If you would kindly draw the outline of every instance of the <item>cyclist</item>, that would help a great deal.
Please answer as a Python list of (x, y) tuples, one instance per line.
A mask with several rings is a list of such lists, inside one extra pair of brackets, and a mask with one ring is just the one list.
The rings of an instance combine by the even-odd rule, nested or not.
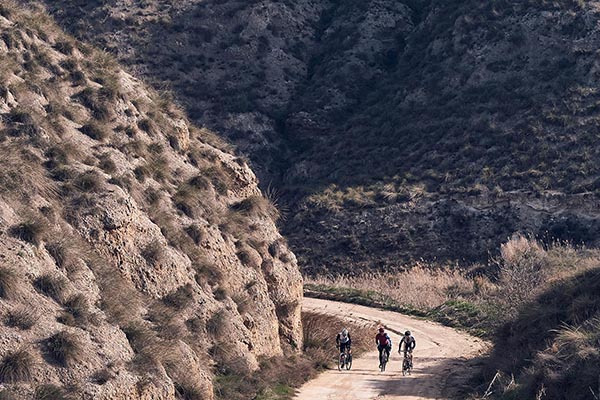
[(375, 339), (379, 353), (379, 357), (380, 363), (379, 368), (383, 367), (381, 363), (382, 357), (382, 353), (385, 349), (386, 359), (388, 359), (392, 348), (392, 344), (391, 339), (385, 331), (383, 327), (380, 327), (376, 336)]
[(336, 344), (338, 348), (339, 346), (340, 353), (343, 354), (346, 349), (349, 356), (351, 353), (351, 338), (350, 334), (347, 329), (348, 328), (343, 328), (342, 331), (337, 334), (336, 339)]
[(407, 330), (404, 335), (402, 339), (400, 340), (398, 353), (401, 354), (403, 345), (404, 343), (404, 356), (406, 358), (408, 354), (409, 357), (410, 366), (412, 369), (412, 353), (414, 349), (416, 346), (416, 342), (415, 338), (411, 335), (411, 332)]

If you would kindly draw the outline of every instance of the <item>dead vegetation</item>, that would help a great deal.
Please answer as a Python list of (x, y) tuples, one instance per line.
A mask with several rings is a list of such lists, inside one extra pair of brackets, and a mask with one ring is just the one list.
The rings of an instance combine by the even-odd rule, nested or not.
[(21, 348), (8, 353), (8, 354), (3, 357), (0, 363), (0, 381), (8, 383), (12, 383), (24, 381), (30, 381), (36, 361), (30, 349), (26, 348)]
[(45, 340), (43, 344), (45, 353), (48, 361), (64, 367), (71, 368), (77, 363), (83, 360), (85, 356), (85, 351), (79, 338), (74, 334), (67, 331), (60, 331)]

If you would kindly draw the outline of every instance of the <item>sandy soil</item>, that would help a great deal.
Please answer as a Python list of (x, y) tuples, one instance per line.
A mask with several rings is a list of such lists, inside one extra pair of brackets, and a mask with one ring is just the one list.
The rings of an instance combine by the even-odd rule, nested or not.
[[(380, 322), (386, 326), (394, 346), (390, 360), (385, 372), (380, 372), (378, 368), (378, 354), (376, 348), (360, 357), (354, 359), (352, 369), (348, 371), (331, 370), (324, 373), (301, 387), (295, 399), (302, 400), (338, 400), (447, 399), (461, 387), (465, 385), (469, 377), (476, 372), (477, 365), (476, 358), (485, 351), (487, 344), (482, 340), (435, 323), (416, 319), (397, 313), (356, 305), (309, 298), (303, 300), (303, 310), (335, 315), (354, 320)], [(418, 343), (414, 355), (414, 370), (410, 376), (403, 376), (401, 372), (402, 357), (397, 353), (400, 338), (399, 334), (409, 329)]]

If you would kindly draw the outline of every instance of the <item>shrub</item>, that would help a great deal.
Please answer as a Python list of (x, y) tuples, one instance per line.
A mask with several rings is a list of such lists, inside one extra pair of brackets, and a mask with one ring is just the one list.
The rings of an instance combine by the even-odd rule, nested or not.
[(68, 284), (65, 278), (61, 276), (49, 274), (44, 274), (37, 278), (34, 282), (34, 286), (39, 292), (48, 296), (52, 298), (57, 302), (61, 304), (64, 302)]
[(11, 352), (4, 356), (4, 357), (0, 363), (0, 380), (3, 382), (8, 382), (10, 383), (22, 381), (30, 381), (35, 363), (34, 357), (27, 348), (22, 348)]
[[(82, 326), (86, 325), (91, 322), (92, 316), (89, 303), (87, 299), (83, 294), (79, 293), (72, 296), (64, 302), (65, 311), (71, 315), (73, 319), (78, 325)], [(67, 325), (73, 325), (72, 323)]]
[(55, 49), (62, 53), (66, 55), (72, 55), (74, 50), (74, 46), (72, 42), (64, 40), (62, 41), (57, 41), (54, 46)]
[(56, 265), (62, 268), (65, 264), (68, 258), (68, 254), (67, 249), (63, 243), (59, 242), (49, 243), (44, 246), (50, 255), (55, 261)]
[(93, 382), (99, 385), (103, 385), (106, 383), (115, 376), (113, 372), (108, 368), (104, 368), (100, 370), (99, 370), (92, 375), (92, 378)]
[(13, 270), (3, 266), (0, 270), (0, 297), (6, 299), (13, 298), (17, 292), (19, 284), (18, 274)]
[(28, 307), (20, 307), (12, 310), (8, 312), (6, 319), (6, 324), (12, 327), (16, 327), (23, 330), (27, 330), (34, 326), (37, 321), (39, 316), (34, 307), (30, 306)]
[(44, 384), (36, 387), (34, 394), (34, 400), (72, 400), (73, 396), (61, 387), (53, 384)]
[(139, 321), (134, 321), (122, 328), (134, 352), (139, 353), (143, 353), (147, 349), (152, 348), (156, 341), (156, 336), (148, 326)]
[(241, 201), (230, 206), (232, 210), (243, 214), (252, 216), (257, 215), (263, 217), (268, 217), (274, 219), (279, 219), (279, 211), (275, 208), (271, 202), (262, 196), (258, 195), (253, 195)]
[(100, 161), (99, 166), (102, 170), (108, 174), (113, 174), (117, 169), (115, 162), (111, 159), (109, 154), (105, 153), (100, 156)]
[(89, 170), (81, 174), (75, 179), (74, 183), (75, 187), (84, 192), (95, 192), (99, 191), (102, 187), (103, 179), (99, 173), (93, 170)]
[(141, 253), (142, 257), (152, 266), (156, 266), (159, 265), (165, 256), (165, 250), (163, 244), (157, 239), (146, 245), (143, 249)]
[(185, 229), (186, 234), (193, 240), (196, 245), (198, 245), (201, 243), (203, 236), (203, 232), (200, 228), (199, 226), (194, 224), (195, 225), (190, 225), (187, 227)]
[(108, 119), (110, 115), (110, 111), (107, 106), (107, 103), (103, 102), (99, 97), (97, 91), (91, 88), (86, 88), (74, 96), (78, 100), (86, 107), (90, 110), (94, 118), (101, 121), (104, 121)]
[(47, 224), (43, 220), (39, 219), (38, 220), (28, 221), (22, 223), (18, 225), (12, 227), (10, 231), (13, 236), (20, 239), (37, 246), (41, 243), (44, 234), (47, 230)]
[(85, 354), (81, 343), (75, 335), (66, 331), (61, 331), (48, 338), (44, 343), (46, 355), (50, 361), (64, 367), (70, 368), (82, 360)]
[(191, 284), (188, 284), (179, 288), (175, 291), (169, 294), (163, 299), (166, 304), (178, 310), (182, 310), (190, 304), (193, 299), (194, 292)]
[(213, 337), (220, 337), (224, 333), (226, 317), (227, 317), (225, 310), (220, 310), (216, 312), (207, 320), (205, 325), (207, 333)]
[(108, 136), (108, 132), (106, 128), (95, 122), (89, 122), (81, 127), (80, 130), (82, 133), (95, 140), (104, 141)]

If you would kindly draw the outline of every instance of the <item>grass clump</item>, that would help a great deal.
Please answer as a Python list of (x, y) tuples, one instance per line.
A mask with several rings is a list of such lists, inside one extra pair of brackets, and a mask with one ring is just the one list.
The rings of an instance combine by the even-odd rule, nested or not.
[(25, 381), (29, 381), (31, 378), (35, 364), (35, 360), (30, 350), (26, 348), (22, 348), (6, 354), (0, 363), (0, 381), (5, 382), (12, 383)]
[(79, 129), (82, 133), (95, 140), (99, 141), (103, 141), (108, 138), (109, 134), (106, 128), (96, 122), (92, 121), (84, 125)]
[(62, 387), (52, 384), (42, 384), (44, 385), (37, 386), (34, 393), (34, 400), (73, 400), (74, 396)]
[(39, 317), (37, 312), (34, 307), (23, 307), (23, 306), (14, 309), (8, 312), (6, 318), (6, 324), (12, 327), (16, 327), (23, 330), (27, 330), (33, 327), (37, 321)]
[(60, 304), (61, 304), (65, 301), (68, 284), (66, 279), (61, 276), (57, 275), (49, 274), (45, 274), (35, 279), (33, 283), (35, 288), (41, 293), (45, 295), (50, 297)]
[(93, 315), (90, 310), (90, 305), (88, 300), (83, 294), (79, 293), (68, 298), (64, 303), (65, 314), (62, 315), (59, 322), (65, 323), (67, 325), (72, 325), (85, 326), (92, 322), (93, 322)]
[(193, 288), (191, 284), (187, 284), (179, 288), (173, 292), (169, 294), (163, 299), (166, 305), (170, 306), (177, 310), (181, 310), (185, 308), (192, 302), (194, 294)]
[(36, 219), (23, 222), (15, 226), (10, 229), (10, 233), (15, 237), (22, 240), (37, 246), (41, 244), (43, 237), (46, 232), (48, 228), (47, 224), (41, 219)]
[(44, 343), (45, 347), (45, 353), (49, 361), (61, 366), (70, 368), (72, 367), (83, 359), (85, 354), (83, 347), (77, 337), (73, 334), (66, 331), (61, 331), (46, 339)]
[(19, 287), (19, 281), (17, 273), (12, 269), (3, 266), (0, 270), (0, 297), (4, 299), (9, 299), (15, 297)]

